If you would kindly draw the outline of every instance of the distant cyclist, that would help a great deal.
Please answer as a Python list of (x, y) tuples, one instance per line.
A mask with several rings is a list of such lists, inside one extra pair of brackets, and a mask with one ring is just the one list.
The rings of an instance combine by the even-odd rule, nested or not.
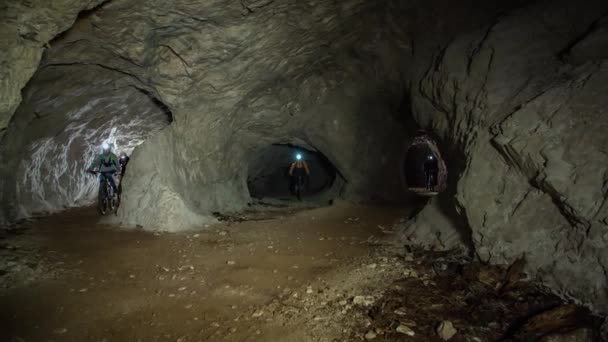
[(424, 169), (426, 181), (426, 187), (427, 191), (433, 191), (436, 184), (437, 184), (437, 180), (439, 168), (437, 158), (433, 154), (429, 154), (426, 159), (424, 163)]
[(115, 195), (119, 192), (112, 175), (116, 174), (119, 168), (118, 157), (113, 153), (112, 153), (110, 145), (104, 142), (103, 147), (103, 152), (98, 156), (96, 158), (86, 171), (90, 173), (95, 173), (96, 171), (100, 173), (100, 181), (105, 178), (105, 179), (111, 186)]
[(303, 160), (302, 156), (299, 152), (296, 156), (296, 161), (292, 162), (289, 169), (289, 175), (292, 179), (292, 185), (296, 195), (300, 200), (302, 190), (310, 175), (310, 170), (307, 161)]

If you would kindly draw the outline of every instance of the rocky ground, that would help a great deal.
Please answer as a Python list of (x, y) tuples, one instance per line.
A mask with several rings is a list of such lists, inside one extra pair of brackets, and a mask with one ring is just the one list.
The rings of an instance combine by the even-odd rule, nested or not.
[(0, 261), (0, 339), (10, 341), (287, 341), (487, 341), (508, 340), (531, 341), (593, 341), (602, 321), (579, 307), (567, 304), (526, 280), (517, 262), (508, 268), (492, 267), (476, 263), (457, 251), (438, 251), (414, 248), (403, 249), (394, 247), (394, 227), (406, 220), (408, 209), (367, 207), (341, 203), (326, 208), (312, 209), (305, 204), (295, 207), (266, 202), (240, 214), (216, 214), (221, 221), (204, 231), (169, 234), (118, 230), (112, 227), (96, 224), (97, 216), (92, 209), (83, 209), (27, 223), (19, 230), (1, 237)]
[(23, 232), (19, 230), (13, 231), (6, 231), (0, 230), (0, 288), (5, 290), (22, 286), (26, 286), (39, 281), (53, 279), (63, 272), (63, 265), (65, 264), (57, 254), (53, 251), (41, 251), (38, 246), (27, 239), (23, 239), (18, 236)]

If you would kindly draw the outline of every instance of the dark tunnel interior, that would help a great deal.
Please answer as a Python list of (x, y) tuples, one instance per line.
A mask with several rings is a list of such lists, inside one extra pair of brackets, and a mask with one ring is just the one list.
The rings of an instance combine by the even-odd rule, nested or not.
[[(431, 164), (428, 159), (435, 157), (431, 149), (425, 145), (411, 146), (406, 155), (406, 159), (404, 165), (404, 171), (408, 188), (424, 188), (427, 184), (426, 174), (427, 164)], [(435, 159), (435, 167), (437, 163)], [(436, 179), (434, 183), (436, 185)]]
[(328, 159), (320, 152), (310, 150), (294, 145), (275, 144), (268, 147), (259, 152), (255, 158), (249, 165), (247, 183), (251, 197), (257, 199), (267, 198), (288, 199), (294, 198), (292, 193), (291, 178), (289, 174), (290, 165), (296, 160), (296, 157), (299, 153), (310, 169), (310, 175), (305, 189), (304, 196), (312, 196), (317, 195), (331, 188), (338, 175), (336, 169)]

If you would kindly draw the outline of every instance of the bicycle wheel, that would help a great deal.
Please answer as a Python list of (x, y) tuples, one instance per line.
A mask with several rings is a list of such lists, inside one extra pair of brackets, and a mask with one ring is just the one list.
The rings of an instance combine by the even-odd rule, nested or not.
[(107, 207), (109, 212), (113, 212), (114, 213), (116, 209), (116, 194), (113, 190), (113, 189), (109, 183), (107, 183), (106, 186), (106, 196), (108, 205)]
[(108, 198), (107, 194), (106, 185), (104, 181), (100, 186), (98, 197), (98, 210), (101, 215), (105, 215), (107, 213), (108, 205)]
[(118, 194), (116, 194), (114, 199), (113, 200), (113, 210), (114, 214), (117, 214), (118, 208), (120, 204), (120, 199), (121, 197), (119, 192)]

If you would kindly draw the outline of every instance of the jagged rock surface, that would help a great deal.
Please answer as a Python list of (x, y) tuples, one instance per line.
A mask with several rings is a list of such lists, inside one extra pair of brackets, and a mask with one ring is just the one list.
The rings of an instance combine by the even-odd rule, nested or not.
[(448, 202), (444, 201), (437, 197), (433, 197), (419, 213), (410, 220), (396, 226), (396, 233), (397, 238), (395, 243), (402, 245), (421, 245), (433, 249), (443, 250), (460, 248), (466, 250), (472, 249), (468, 228), (455, 213)]
[(41, 1), (21, 0), (11, 0), (0, 4), (0, 55), (0, 77), (2, 81), (0, 89), (0, 140), (11, 118), (21, 101), (21, 91), (36, 71), (47, 43), (57, 35), (71, 27), (80, 11), (93, 8), (105, 0), (90, 0), (86, 1), (76, 0)]
[[(418, 121), (432, 127), (448, 142), (459, 147), (466, 157), (456, 193), (456, 201), (471, 230), (476, 252), (481, 259), (494, 263), (507, 263), (525, 254), (528, 272), (535, 275), (564, 295), (578, 298), (600, 310), (608, 310), (607, 281), (608, 191), (607, 116), (606, 82), (608, 78), (608, 64), (597, 55), (606, 44), (597, 23), (605, 22), (608, 4), (601, 1), (590, 2), (581, 7), (572, 2), (562, 1), (556, 3), (543, 3), (519, 10), (499, 18), (484, 30), (457, 39), (435, 56), (432, 66), (419, 76), (420, 82), (414, 84), (413, 95)], [(572, 52), (576, 65), (566, 62)]]
[[(40, 67), (68, 71), (76, 65), (93, 73), (112, 72), (125, 76), (124, 84), (140, 89), (166, 104), (176, 119), (171, 126), (149, 140), (133, 154), (130, 169), (124, 183), (124, 194), (119, 217), (124, 224), (172, 230), (198, 226), (211, 211), (240, 209), (250, 200), (246, 185), (247, 167), (259, 152), (273, 143), (291, 143), (303, 145), (319, 150), (342, 172), (346, 183), (343, 196), (353, 199), (401, 197), (398, 161), (391, 157), (399, 153), (406, 138), (395, 116), (405, 92), (399, 57), (409, 50), (392, 44), (403, 44), (391, 30), (382, 25), (387, 4), (362, 1), (306, 4), (292, 1), (247, 4), (206, 1), (197, 3), (178, 1), (171, 2), (143, 1), (113, 1), (79, 21), (77, 25), (55, 42)], [(17, 192), (4, 191), (4, 204), (23, 200)], [(14, 142), (7, 137), (3, 144), (15, 146)], [(129, 111), (139, 111), (135, 105)]]

